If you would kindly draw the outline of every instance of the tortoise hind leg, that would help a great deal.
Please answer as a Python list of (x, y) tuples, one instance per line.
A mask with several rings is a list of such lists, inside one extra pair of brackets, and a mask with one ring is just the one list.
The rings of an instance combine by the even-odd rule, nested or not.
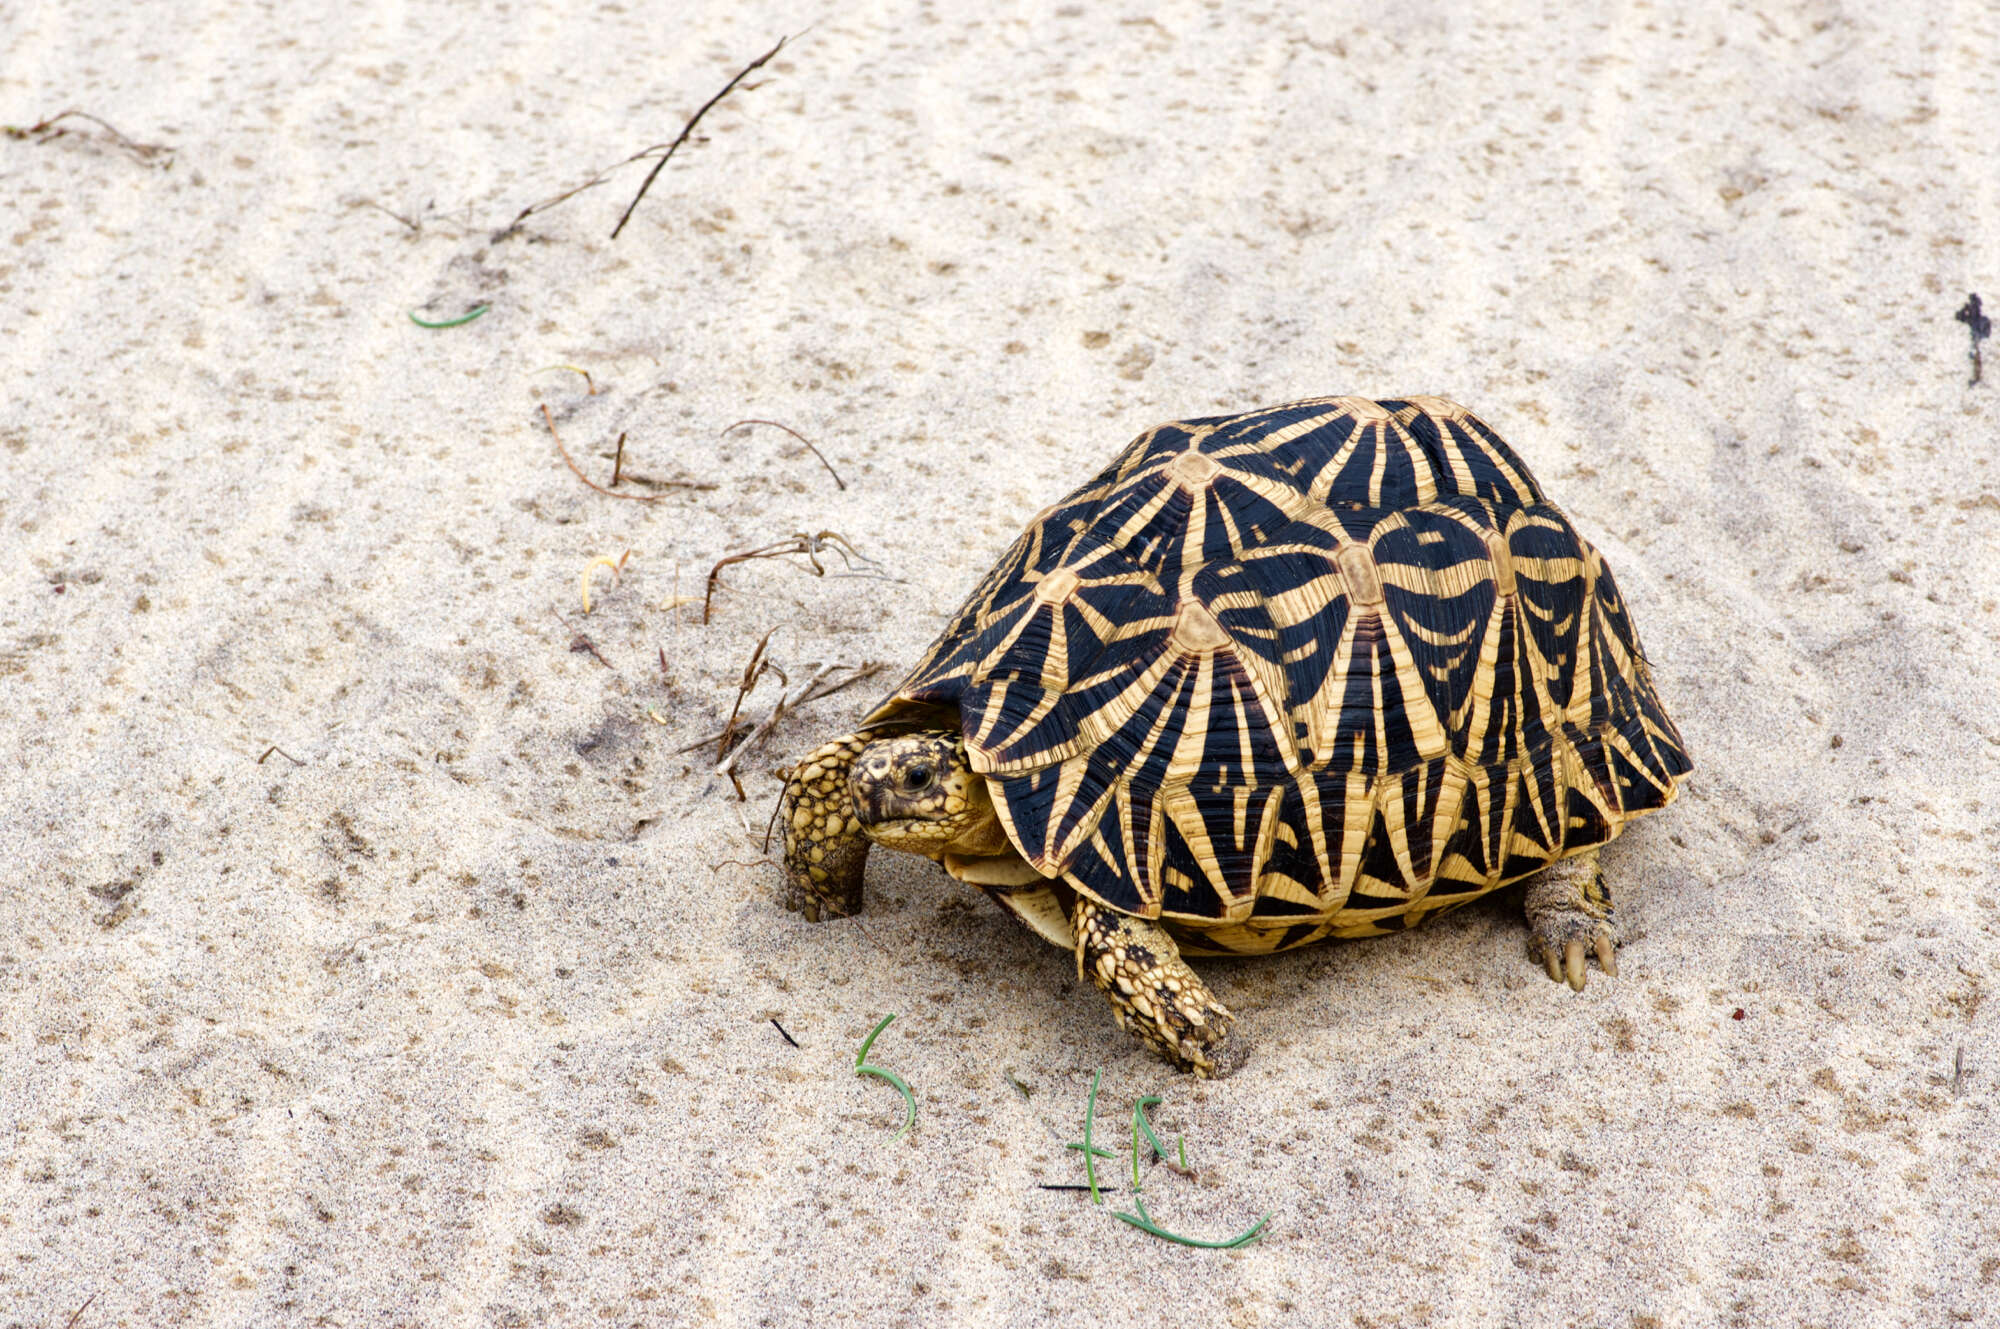
[(1072, 916), (1079, 968), (1110, 1001), (1118, 1024), (1178, 1067), (1207, 1079), (1227, 1074), (1241, 1057), (1216, 1058), (1235, 1019), (1184, 962), (1173, 939), (1158, 922), (1124, 915), (1079, 896)]
[(1586, 987), (1586, 953), (1594, 954), (1607, 976), (1617, 977), (1614, 949), (1621, 942), (1613, 917), (1613, 905), (1594, 849), (1561, 859), (1529, 879), (1525, 897), (1530, 957), (1543, 964), (1552, 980), (1567, 981), (1576, 992)]

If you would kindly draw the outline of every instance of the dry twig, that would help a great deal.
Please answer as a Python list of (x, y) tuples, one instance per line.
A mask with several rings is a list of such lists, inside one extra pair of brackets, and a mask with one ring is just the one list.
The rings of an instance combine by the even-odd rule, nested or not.
[[(543, 403), (540, 408), (552, 437), (567, 467), (590, 489), (613, 498), (648, 503), (660, 501), (664, 495), (635, 495), (616, 492), (592, 481), (578, 468), (560, 437), (547, 404)], [(697, 490), (713, 490), (718, 487), (715, 483), (694, 481), (669, 481), (644, 479), (643, 482), (659, 487), (673, 487)], [(630, 477), (636, 481), (642, 479), (637, 475)], [(623, 438), (621, 434), (621, 455)]]
[(708, 573), (703, 601), (703, 625), (709, 624), (712, 610), (712, 597), (719, 584), (719, 573), (726, 566), (751, 560), (804, 555), (814, 576), (828, 575), (818, 556), (830, 550), (838, 555), (850, 570), (860, 565), (862, 572), (851, 571), (845, 575), (876, 577), (883, 580), (896, 581), (871, 560), (861, 555), (844, 536), (829, 529), (814, 533), (800, 532), (785, 540), (761, 547), (724, 556), (713, 565)]
[(736, 732), (736, 724), (743, 702), (766, 672), (775, 672), (783, 686), (789, 687), (789, 677), (770, 660), (766, 654), (769, 639), (776, 629), (769, 630), (760, 639), (744, 669), (730, 715), (717, 739), (716, 761), (721, 762), (727, 754)]
[[(683, 751), (715, 742), (718, 763), (712, 773), (732, 780), (741, 802), (745, 795), (734, 771), (738, 761), (768, 737), (785, 717), (799, 707), (834, 694), (881, 673), (887, 666), (882, 662), (849, 663), (836, 661), (817, 664), (801, 684), (794, 689), (787, 674), (766, 654), (771, 633), (767, 632), (757, 645), (745, 667), (728, 721), (718, 734), (689, 745)], [(753, 692), (759, 680), (767, 673), (776, 675), (784, 687), (768, 713), (745, 733), (740, 723), (745, 699)], [(847, 677), (836, 677), (845, 670)]]
[(765, 419), (742, 419), (723, 428), (718, 436), (723, 436), (738, 427), (748, 425), (766, 425), (783, 430), (805, 445), (822, 464), (835, 481), (837, 488), (844, 491), (846, 487), (844, 482), (827, 459), (811, 440), (790, 427), (778, 421)]
[(521, 210), (508, 225), (491, 237), (495, 243), (513, 234), (528, 217), (553, 207), (606, 182), (613, 173), (626, 165), (658, 155), (656, 163), (611, 233), (611, 239), (615, 240), (667, 161), (691, 136), (696, 126), (706, 113), (738, 86), (746, 76), (773, 58), (789, 38), (783, 36), (772, 49), (745, 67), (691, 117), (672, 144), (650, 146), (604, 169), (582, 184), (552, 197), (529, 205)]
[[(741, 70), (691, 117), (675, 140), (666, 147), (610, 234), (610, 239), (616, 240), (632, 214), (672, 155), (687, 141), (702, 118), (742, 82), (744, 78), (776, 56), (786, 42), (787, 37), (781, 37), (773, 47)], [(643, 156), (659, 149), (653, 148), (637, 156)]]
[(132, 139), (101, 118), (73, 107), (25, 128), (13, 126), (0, 126), (0, 132), (13, 139), (24, 140), (35, 138), (40, 142), (47, 142), (68, 132), (54, 127), (62, 120), (72, 118), (87, 120), (105, 130), (116, 145), (130, 152), (141, 161), (151, 162), (155, 157), (173, 153), (172, 146), (157, 144), (142, 144)]

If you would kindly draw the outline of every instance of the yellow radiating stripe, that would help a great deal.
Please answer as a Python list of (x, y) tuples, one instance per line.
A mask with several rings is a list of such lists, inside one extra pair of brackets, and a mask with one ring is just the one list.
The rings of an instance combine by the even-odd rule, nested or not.
[[(1384, 428), (1393, 431), (1395, 445), (1411, 464), (1418, 503), (1424, 503), (1435, 499), (1438, 493), (1437, 474), (1428, 457), (1405, 426), (1410, 413), (1398, 413)], [(1385, 433), (1385, 443), (1389, 439)]]
[(1432, 805), (1429, 856), (1423, 865), (1422, 880), (1412, 899), (1413, 906), (1422, 901), (1429, 893), (1441, 872), (1440, 861), (1464, 813), (1473, 770), (1452, 758), (1446, 758), (1435, 801)]
[[(1308, 496), (1317, 504), (1325, 504), (1333, 486), (1362, 440), (1368, 427), (1357, 421), (1356, 425), (1331, 458), (1314, 476), (1308, 490)], [(1311, 520), (1313, 513), (1307, 512), (1296, 519)]]
[(1194, 657), (1195, 669), (1192, 696), (1183, 709), (1185, 714), (1184, 724), (1167, 767), (1166, 780), (1185, 783), (1200, 771), (1201, 757), (1211, 719), (1213, 675), (1213, 654), (1206, 653)]
[[(1444, 755), (1450, 749), (1444, 729), (1432, 703), (1413, 652), (1392, 615), (1382, 613), (1380, 619), (1403, 698), (1405, 712), (1417, 753), (1426, 760)], [(1379, 722), (1382, 735), (1386, 740), (1386, 720)], [(1381, 704), (1381, 694), (1378, 680), (1377, 699), (1378, 711)], [(1387, 752), (1386, 744), (1380, 751)]]
[[(1489, 463), (1505, 477), (1517, 502), (1524, 505), (1534, 501), (1534, 488), (1525, 473), (1515, 469), (1500, 452), (1489, 447), (1476, 431), (1468, 427), (1466, 431), (1469, 445), (1477, 448)], [(1468, 413), (1467, 422), (1485, 423)]]
[[(1157, 749), (1164, 731), (1175, 712), (1173, 706), (1162, 706), (1152, 725), (1131, 759), (1126, 763), (1124, 773), (1113, 783), (1120, 797), (1129, 799), (1127, 794), (1133, 774), (1145, 767)], [(1144, 884), (1153, 890), (1153, 903), (1157, 905), (1160, 890), (1157, 875), (1164, 853), (1158, 826), (1158, 816), (1155, 812), (1148, 840), (1148, 861), (1145, 866)], [(1129, 808), (1126, 823), (1128, 853), (1133, 841), (1129, 833)], [(1069, 851), (1066, 845), (1063, 858), (1067, 861)]]
[[(1070, 852), (1096, 831), (1098, 817), (1089, 815), (1078, 818), (1067, 841), (1059, 843), (1056, 839), (1074, 804), (1089, 763), (1088, 755), (1066, 760), (1059, 768), (1056, 787), (1049, 799), (1050, 811), (1040, 854), (1030, 857), (1037, 869), (1052, 875), (1066, 867)], [(1107, 786), (1107, 797), (1112, 786)]]
[(1240, 472), (1231, 470), (1230, 476), (1234, 481), (1276, 507), (1292, 520), (1303, 520), (1313, 511), (1322, 509), (1322, 505), (1295, 487), (1275, 482), (1268, 477), (1251, 472)]
[(1273, 786), (1262, 790), (1263, 806), (1255, 839), (1245, 846), (1248, 850), (1248, 868), (1243, 890), (1233, 897), (1226, 913), (1230, 918), (1246, 918), (1253, 912), (1261, 891), (1264, 866), (1269, 860), (1282, 820), (1279, 814), (1283, 787)]
[(1595, 576), (1587, 556), (1581, 565), (1584, 577), (1583, 596), (1583, 610), (1578, 617), (1575, 641), (1570, 702), (1564, 717), (1572, 724), (1588, 725), (1596, 689), (1594, 664), (1599, 646), (1596, 622)]
[[(1393, 893), (1406, 899), (1412, 895), (1409, 884), (1419, 875), (1411, 857), (1406, 820), (1406, 793), (1403, 782), (1413, 780), (1419, 783), (1419, 802), (1421, 802), (1421, 786), (1428, 767), (1420, 766), (1408, 771), (1382, 777), (1379, 802), (1392, 856), (1403, 878), (1401, 882), (1382, 884), (1391, 887)], [(1383, 893), (1371, 890), (1370, 895)]]
[(1488, 612), (1480, 646), (1480, 655), (1462, 715), (1454, 718), (1454, 728), (1460, 733), (1463, 750), (1474, 755), (1482, 752), (1493, 721), (1496, 699), (1494, 695), (1500, 646), (1506, 626), (1506, 616), (1512, 612), (1511, 602), (1505, 598), (1496, 598)]
[(1439, 426), (1440, 438), (1450, 462), (1455, 490), (1468, 495), (1474, 492), (1476, 484), (1465, 455), (1468, 446), (1474, 446), (1483, 454), (1487, 453), (1485, 446), (1457, 419), (1451, 419), (1448, 425), (1441, 422)]
[(1106, 542), (1120, 549), (1124, 549), (1132, 543), (1138, 532), (1144, 529), (1179, 489), (1176, 484), (1162, 484), (1148, 502), (1143, 505), (1116, 531), (1111, 533)]
[(1389, 441), (1388, 432), (1385, 425), (1369, 425), (1375, 434), (1375, 441), (1368, 490), (1370, 505), (1378, 508), (1383, 505), (1382, 484), (1385, 475)]
[(1191, 790), (1183, 785), (1172, 790), (1164, 800), (1164, 810), (1190, 848), (1197, 866), (1219, 899), (1228, 899), (1228, 894), (1220, 880), (1220, 869), (1216, 854), (1198, 805)]
[[(1346, 416), (1347, 412), (1338, 405), (1340, 398), (1320, 398), (1291, 403), (1295, 408), (1328, 404), (1334, 407), (1319, 415), (1291, 423), (1281, 428), (1245, 441), (1240, 444), (1233, 442), (1227, 446), (1232, 449), (1240, 446), (1246, 451), (1262, 452), (1271, 451), (1304, 435)], [(1265, 413), (1260, 411), (1235, 417), (1221, 428), (1225, 428), (1250, 416)]]
[(1300, 801), (1302, 817), (1310, 844), (1310, 852), (1317, 869), (1322, 892), (1311, 902), (1323, 910), (1338, 907), (1338, 902), (1331, 899), (1339, 888), (1338, 874), (1330, 858), (1323, 825), (1317, 777), (1310, 773), (1302, 773), (1294, 780), (1293, 789)]

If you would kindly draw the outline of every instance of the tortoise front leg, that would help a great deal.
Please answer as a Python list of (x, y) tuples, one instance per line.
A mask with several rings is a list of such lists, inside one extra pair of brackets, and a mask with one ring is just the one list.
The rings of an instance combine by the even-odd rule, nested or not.
[(1566, 981), (1579, 993), (1586, 986), (1586, 953), (1593, 953), (1607, 976), (1617, 977), (1614, 949), (1621, 941), (1613, 919), (1613, 905), (1594, 849), (1561, 859), (1528, 880), (1524, 908), (1529, 928), (1529, 956), (1543, 964), (1551, 980)]
[(785, 880), (784, 907), (802, 911), (807, 921), (859, 913), (863, 903), (863, 875), (869, 844), (853, 811), (849, 782), (851, 766), (872, 735), (852, 734), (825, 744), (797, 762), (788, 778), (780, 807)]
[(1181, 958), (1175, 941), (1159, 923), (1119, 913), (1079, 896), (1072, 915), (1079, 968), (1110, 1001), (1118, 1024), (1175, 1065), (1204, 1078), (1220, 1078), (1233, 1063), (1218, 1064), (1216, 1056), (1235, 1019)]

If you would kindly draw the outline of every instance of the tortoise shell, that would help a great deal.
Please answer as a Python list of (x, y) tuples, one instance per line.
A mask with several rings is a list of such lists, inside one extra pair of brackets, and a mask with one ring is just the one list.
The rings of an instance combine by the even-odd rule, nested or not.
[(1254, 952), (1400, 929), (1616, 836), (1632, 817), (1670, 803), (1691, 765), (1664, 709), (1609, 566), (1548, 499), (1514, 450), (1461, 406), (1436, 398), (1375, 401), (1342, 396), (1166, 424), (1140, 435), (1097, 477), (1035, 517), (869, 724), (937, 720), (954, 711), (974, 770), (986, 778), (1010, 840), (1030, 867), (1122, 912), (1178, 923), (1200, 951)]

